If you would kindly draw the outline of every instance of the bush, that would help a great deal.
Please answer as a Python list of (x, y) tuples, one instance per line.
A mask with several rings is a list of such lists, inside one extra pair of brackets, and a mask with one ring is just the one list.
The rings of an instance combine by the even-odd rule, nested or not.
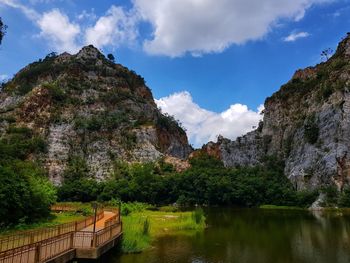
[(0, 165), (0, 226), (6, 226), (18, 223), (19, 221), (29, 223), (48, 216), (50, 212), (50, 207), (56, 200), (56, 192), (52, 184), (42, 175), (42, 171), (36, 166), (29, 162), (18, 161), (14, 161), (11, 165), (5, 166)]
[(143, 235), (149, 235), (150, 229), (150, 222), (148, 218), (146, 218), (143, 224), (143, 232), (142, 230)]
[(346, 187), (340, 195), (339, 200), (339, 206), (342, 207), (350, 207), (350, 187)]
[(55, 101), (58, 102), (62, 103), (66, 101), (67, 97), (67, 95), (63, 89), (59, 87), (58, 86), (56, 83), (47, 83), (43, 85), (43, 86), (49, 90), (51, 98)]
[(36, 153), (45, 152), (47, 147), (46, 143), (42, 137), (33, 134), (32, 130), (26, 127), (18, 127), (10, 126), (6, 134), (0, 140), (0, 158), (3, 160), (10, 160), (19, 159), (24, 160), (29, 154)]
[(317, 198), (319, 194), (320, 193), (316, 190), (312, 191), (303, 190), (305, 191), (301, 191), (297, 192), (296, 196), (297, 200), (296, 204), (297, 206), (306, 208), (310, 206)]
[(323, 206), (332, 207), (337, 205), (338, 203), (339, 192), (338, 191), (335, 185), (329, 185), (331, 186), (326, 186), (321, 189), (321, 192), (325, 194), (325, 198)]
[(311, 144), (315, 144), (317, 142), (319, 134), (319, 129), (315, 119), (315, 116), (312, 116), (307, 119), (305, 124), (304, 127), (304, 134), (307, 141), (308, 142)]
[(193, 219), (197, 225), (198, 224), (201, 223), (201, 222), (204, 217), (204, 213), (202, 208), (197, 208), (192, 214)]

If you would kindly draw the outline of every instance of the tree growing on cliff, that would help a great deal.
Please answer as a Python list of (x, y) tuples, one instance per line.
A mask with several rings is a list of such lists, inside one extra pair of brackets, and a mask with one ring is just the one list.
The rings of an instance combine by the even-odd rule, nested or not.
[(331, 48), (328, 48), (324, 49), (321, 53), (321, 59), (325, 61), (328, 61), (330, 57), (331, 57), (334, 52)]
[(110, 61), (114, 63), (115, 62), (115, 58), (113, 54), (109, 53), (107, 56), (107, 57)]
[(2, 22), (2, 18), (0, 16), (0, 43), (1, 45), (2, 41), (3, 38), (6, 33), (7, 26)]

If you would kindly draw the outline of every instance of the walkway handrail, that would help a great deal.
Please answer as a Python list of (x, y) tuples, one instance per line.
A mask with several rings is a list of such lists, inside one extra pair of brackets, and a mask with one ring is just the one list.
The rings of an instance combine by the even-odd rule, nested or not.
[[(94, 223), (94, 216), (90, 216), (82, 220), (69, 223), (62, 224), (55, 226), (37, 230), (33, 230), (18, 232), (15, 234), (7, 235), (3, 237), (0, 237), (0, 252), (30, 244), (38, 242), (61, 235), (67, 233), (80, 230)], [(97, 220), (103, 219), (104, 215), (104, 211), (100, 210), (97, 214)]]
[(80, 249), (88, 249), (101, 247), (107, 242), (112, 240), (120, 236), (122, 232), (122, 223), (118, 222), (95, 233), (83, 231), (71, 232), (67, 233), (42, 241), (16, 248), (1, 252), (0, 253), (0, 263), (13, 262), (23, 262), (30, 263), (45, 262), (63, 253), (67, 253), (73, 249), (79, 248)]

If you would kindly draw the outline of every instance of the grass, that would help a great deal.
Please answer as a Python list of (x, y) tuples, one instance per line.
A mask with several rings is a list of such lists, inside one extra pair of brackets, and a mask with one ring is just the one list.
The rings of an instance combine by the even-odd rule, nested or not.
[(262, 205), (258, 208), (263, 209), (267, 209), (284, 210), (305, 210), (307, 209), (299, 207), (291, 206), (286, 206), (270, 205)]
[(183, 233), (194, 233), (203, 230), (205, 227), (205, 218), (202, 210), (201, 209), (191, 212), (178, 212), (154, 211), (144, 210), (140, 212), (134, 212), (122, 217), (123, 225), (123, 234), (122, 251), (125, 253), (138, 253), (150, 247), (153, 240), (158, 237), (163, 235)]
[(46, 219), (35, 223), (29, 224), (19, 224), (13, 227), (4, 229), (0, 229), (0, 236), (5, 235), (14, 234), (19, 231), (28, 230), (36, 230), (38, 229), (50, 227), (62, 224), (76, 221), (81, 220), (85, 218), (82, 214), (73, 212), (62, 212), (58, 213), (51, 213), (51, 215)]
[(61, 206), (66, 206), (72, 208), (72, 210), (84, 215), (85, 216), (93, 215), (93, 209), (91, 203), (73, 202), (58, 202), (60, 203), (56, 203), (56, 205)]

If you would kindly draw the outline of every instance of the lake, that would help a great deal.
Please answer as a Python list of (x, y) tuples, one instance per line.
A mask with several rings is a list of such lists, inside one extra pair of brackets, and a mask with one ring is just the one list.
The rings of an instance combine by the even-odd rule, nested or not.
[(319, 213), (306, 211), (286, 210), (244, 209), (218, 208), (206, 210), (208, 228), (204, 232), (195, 234), (164, 236), (155, 241), (153, 248), (142, 253), (138, 254), (122, 255), (113, 253), (102, 259), (102, 262), (115, 263), (173, 263), (178, 262), (209, 263), (223, 262), (246, 263), (338, 263), (350, 263), (350, 213), (330, 212)]

